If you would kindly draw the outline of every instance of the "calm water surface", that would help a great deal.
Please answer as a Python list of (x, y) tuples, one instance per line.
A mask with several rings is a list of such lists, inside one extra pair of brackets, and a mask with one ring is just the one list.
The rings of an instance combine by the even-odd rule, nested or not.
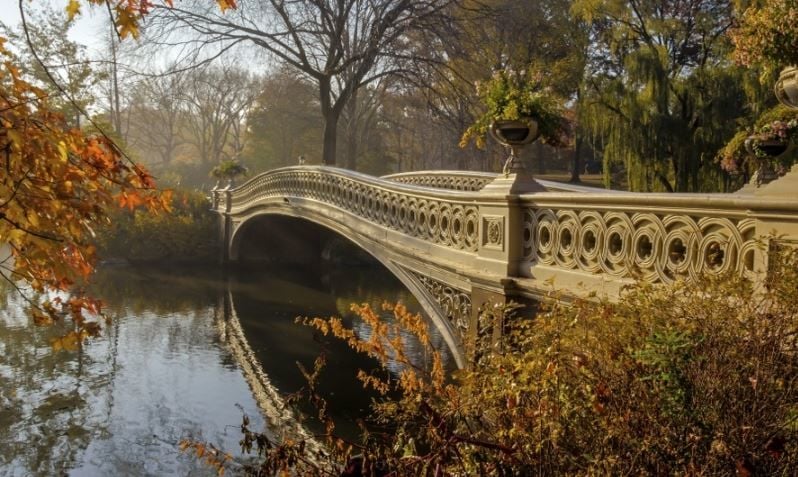
[(295, 316), (341, 316), (364, 337), (370, 330), (347, 311), (351, 302), (403, 301), (412, 309), (421, 309), (400, 283), (381, 268), (330, 266), (330, 270), (271, 267), (266, 273), (237, 272), (223, 279), (218, 273), (193, 270), (170, 272), (121, 268), (100, 271), (95, 292), (105, 301), (112, 320), (101, 335), (77, 351), (52, 352), (48, 341), (66, 330), (32, 327), (19, 296), (7, 290), (0, 292), (0, 475), (213, 475), (204, 465), (178, 451), (177, 444), (184, 437), (206, 441), (237, 455), (242, 412), (249, 416), (254, 429), (263, 429), (272, 434), (314, 432), (313, 422), (301, 426), (282, 406), (282, 397), (304, 385), (296, 361), (308, 366), (324, 351), (329, 363), (321, 384), (328, 395), (342, 432), (355, 433), (354, 420), (363, 414), (370, 400), (354, 378), (355, 369), (375, 366), (340, 343), (320, 338), (309, 328), (294, 323)]

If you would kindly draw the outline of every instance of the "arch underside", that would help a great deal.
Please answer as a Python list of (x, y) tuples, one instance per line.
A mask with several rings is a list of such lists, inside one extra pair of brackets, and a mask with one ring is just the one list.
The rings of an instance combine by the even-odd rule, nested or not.
[(232, 215), (232, 231), (228, 246), (229, 257), (234, 261), (238, 260), (241, 243), (247, 227), (256, 218), (272, 215), (285, 216), (310, 222), (326, 229), (348, 240), (373, 257), (392, 273), (413, 294), (444, 339), (452, 354), (458, 367), (463, 368), (466, 362), (465, 346), (472, 309), (471, 300), (471, 290), (469, 284), (460, 279), (458, 283), (448, 282), (423, 271), (429, 265), (424, 265), (413, 258), (391, 248), (375, 237), (379, 235), (361, 227), (351, 227), (322, 210), (305, 208), (295, 203), (273, 201), (269, 203), (257, 205), (246, 210)]

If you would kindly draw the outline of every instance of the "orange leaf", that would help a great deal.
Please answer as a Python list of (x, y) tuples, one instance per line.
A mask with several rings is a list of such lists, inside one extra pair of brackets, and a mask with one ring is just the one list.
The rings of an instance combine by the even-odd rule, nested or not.
[(235, 9), (237, 8), (236, 1), (234, 0), (217, 0), (219, 7), (222, 11), (223, 12), (227, 10), (228, 9)]

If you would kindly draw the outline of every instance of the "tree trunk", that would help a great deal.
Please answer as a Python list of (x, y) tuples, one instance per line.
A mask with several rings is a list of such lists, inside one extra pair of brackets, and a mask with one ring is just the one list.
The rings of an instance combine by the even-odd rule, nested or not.
[(571, 169), (571, 177), (569, 182), (574, 183), (581, 183), (580, 175), (580, 171), (582, 166), (581, 155), (583, 143), (583, 140), (580, 134), (576, 132), (575, 147), (573, 154)]
[(346, 146), (346, 168), (352, 170), (356, 170), (357, 166), (357, 156), (358, 136), (357, 131), (358, 127), (357, 120), (358, 107), (357, 102), (357, 90), (354, 90), (347, 103), (347, 115)]
[(323, 165), (332, 166), (336, 166), (337, 144), (337, 129), (338, 121), (340, 116), (341, 108), (336, 108), (332, 103), (332, 97), (331, 82), (329, 77), (319, 79), (319, 87), (321, 110), (324, 122), (323, 140), (322, 161)]
[(121, 106), (118, 77), (116, 30), (112, 26), (110, 34), (110, 42), (112, 58), (111, 59), (111, 65), (112, 69), (111, 74), (111, 103), (110, 107), (113, 124), (116, 133), (126, 141), (128, 139), (122, 135)]
[(337, 132), (338, 117), (331, 111), (325, 115), (324, 120), (323, 145), (322, 162), (325, 165), (332, 166), (336, 165)]

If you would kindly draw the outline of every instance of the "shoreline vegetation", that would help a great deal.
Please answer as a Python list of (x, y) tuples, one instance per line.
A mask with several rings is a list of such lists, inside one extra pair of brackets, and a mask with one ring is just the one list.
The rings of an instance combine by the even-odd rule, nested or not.
[(139, 210), (130, 210), (122, 209), (112, 213), (109, 226), (99, 231), (97, 243), (101, 266), (119, 266), (124, 264), (153, 266), (196, 265), (215, 263), (218, 258), (217, 227), (217, 215), (210, 210), (210, 203), (202, 192), (191, 190), (174, 191), (168, 210), (155, 214)]

